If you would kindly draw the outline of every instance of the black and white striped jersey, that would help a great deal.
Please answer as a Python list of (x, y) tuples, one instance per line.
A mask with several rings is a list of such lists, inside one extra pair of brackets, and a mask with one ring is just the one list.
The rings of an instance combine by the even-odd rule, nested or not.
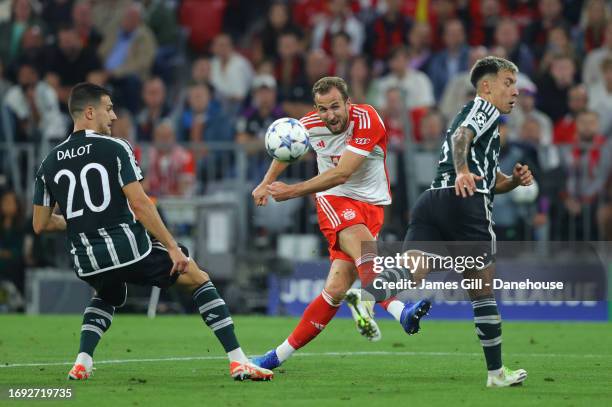
[(151, 251), (151, 241), (144, 227), (136, 219), (122, 190), (122, 186), (142, 180), (143, 176), (129, 142), (122, 139), (102, 135), (90, 130), (73, 132), (67, 139), (52, 150), (42, 163), (36, 176), (33, 204), (52, 207), (57, 203), (66, 220), (70, 251), (73, 256), (75, 269), (80, 276), (87, 276), (118, 268), (139, 261)]
[(482, 176), (484, 179), (476, 182), (477, 191), (487, 194), (493, 193), (494, 189), (498, 167), (498, 159), (500, 148), (500, 142), (498, 126), (498, 120), (500, 116), (499, 110), (489, 102), (477, 96), (474, 100), (465, 105), (455, 118), (446, 133), (444, 142), (441, 149), (440, 157), (436, 176), (431, 185), (431, 189), (454, 187), (456, 175), (452, 152), (452, 135), (458, 127), (467, 127), (475, 134), (468, 153), (468, 165), (470, 172)]

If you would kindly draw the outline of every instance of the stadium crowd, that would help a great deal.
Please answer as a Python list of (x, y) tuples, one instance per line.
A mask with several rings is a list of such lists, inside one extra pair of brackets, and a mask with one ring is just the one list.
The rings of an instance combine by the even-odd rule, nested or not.
[[(25, 217), (29, 204), (12, 192), (6, 128), (11, 129), (12, 142), (36, 145), (58, 143), (72, 130), (66, 103), (71, 86), (86, 80), (112, 89), (118, 119), (114, 124), (113, 135), (131, 140), (146, 172), (146, 190), (153, 196), (191, 196), (206, 193), (204, 172), (217, 167), (217, 178), (234, 176), (208, 144), (232, 143), (248, 152), (249, 180), (257, 182), (266, 166), (262, 140), (268, 125), (281, 116), (300, 117), (312, 109), (311, 85), (322, 76), (333, 75), (347, 79), (353, 102), (372, 104), (386, 123), (390, 150), (398, 159), (395, 208), (389, 223), (404, 231), (410, 207), (403, 189), (413, 175), (403, 171), (403, 163), (413, 151), (437, 153), (448, 121), (475, 93), (468, 80), (468, 70), (477, 59), (489, 54), (507, 57), (519, 66), (519, 102), (512, 114), (503, 118), (501, 170), (517, 161), (527, 163), (535, 174), (540, 191), (534, 204), (523, 205), (519, 196), (498, 196), (494, 216), (499, 240), (538, 239), (537, 228), (547, 227), (549, 240), (612, 238), (612, 5), (606, 0), (310, 0), (281, 1), (261, 0), (0, 0), (0, 102), (3, 109), (0, 168), (0, 187), (3, 191), (0, 210), (0, 275), (17, 263), (35, 263), (33, 245)], [(300, 165), (314, 167), (313, 161), (307, 159)]]

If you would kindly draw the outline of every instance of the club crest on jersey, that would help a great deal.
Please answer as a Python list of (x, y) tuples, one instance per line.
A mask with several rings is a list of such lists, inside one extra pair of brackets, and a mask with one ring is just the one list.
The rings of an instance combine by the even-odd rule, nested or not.
[(356, 216), (356, 214), (354, 210), (349, 208), (342, 211), (342, 215), (344, 219), (348, 221), (353, 220)]
[(474, 119), (479, 128), (482, 129), (485, 125), (487, 121), (487, 117), (485, 113), (483, 112), (478, 112), (475, 117)]
[(315, 145), (320, 148), (324, 148), (325, 146), (325, 142), (322, 140), (321, 140)]

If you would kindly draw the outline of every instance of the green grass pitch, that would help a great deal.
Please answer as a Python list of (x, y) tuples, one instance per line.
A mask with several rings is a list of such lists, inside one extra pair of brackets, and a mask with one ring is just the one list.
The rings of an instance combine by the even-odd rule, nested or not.
[[(612, 399), (612, 332), (610, 323), (578, 323), (504, 322), (504, 363), (512, 368), (525, 368), (530, 375), (522, 387), (499, 389), (485, 389), (484, 359), (471, 322), (424, 321), (421, 334), (409, 337), (393, 321), (380, 321), (384, 339), (377, 343), (369, 343), (357, 334), (351, 320), (335, 319), (318, 338), (279, 369), (272, 383), (233, 382), (228, 375), (228, 364), (219, 344), (197, 316), (162, 316), (150, 321), (144, 317), (118, 314), (98, 348), (95, 357), (97, 369), (92, 379), (86, 382), (69, 382), (65, 379), (78, 347), (80, 316), (0, 316), (0, 405), (173, 406), (276, 406), (458, 406), (609, 406)], [(260, 354), (284, 340), (297, 321), (293, 318), (235, 317), (236, 328), (243, 348), (250, 354)], [(68, 401), (8, 401), (7, 388), (67, 387), (73, 388), (74, 398)], [(38, 364), (34, 366), (10, 366), (15, 364)]]

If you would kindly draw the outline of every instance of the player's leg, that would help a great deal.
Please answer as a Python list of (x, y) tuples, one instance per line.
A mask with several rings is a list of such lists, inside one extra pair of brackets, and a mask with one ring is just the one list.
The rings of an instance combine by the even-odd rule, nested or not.
[(68, 374), (68, 378), (72, 380), (84, 380), (90, 377), (93, 370), (93, 357), (95, 349), (103, 335), (110, 327), (112, 322), (115, 309), (122, 306), (125, 302), (127, 297), (127, 285), (123, 282), (115, 280), (112, 274), (94, 276), (87, 280), (96, 290), (96, 294), (85, 309), (81, 328), (80, 343), (79, 351), (74, 365)]
[(467, 290), (472, 304), (476, 331), (484, 353), (488, 371), (487, 382), (487, 387), (503, 387), (517, 385), (523, 382), (527, 378), (527, 373), (524, 369), (512, 370), (505, 367), (502, 362), (502, 322), (493, 291), (494, 264), (483, 270), (464, 271), (464, 279), (479, 280), (483, 283), (479, 284), (482, 288)]
[(286, 340), (275, 349), (268, 352), (263, 356), (253, 360), (255, 364), (270, 369), (276, 368), (291, 356), (297, 350), (303, 347), (319, 335), (335, 315), (347, 291), (356, 279), (355, 269), (353, 263), (345, 260), (335, 259), (332, 263), (324, 289), (308, 306), (304, 312), (300, 321)]
[(230, 361), (230, 375), (237, 380), (269, 380), (273, 377), (273, 373), (267, 369), (263, 369), (250, 363), (248, 359), (240, 346), (234, 331), (234, 324), (227, 306), (218, 293), (208, 274), (200, 269), (194, 261), (190, 260), (189, 266), (185, 272), (178, 276), (176, 283), (191, 292), (200, 314), (205, 324), (212, 330), (227, 354)]
[[(371, 242), (375, 241), (373, 235), (365, 224), (357, 224), (342, 230), (339, 234), (339, 244), (341, 250), (355, 260), (355, 265), (358, 271), (362, 286), (367, 290), (372, 282), (378, 275), (374, 271), (374, 259), (377, 255), (376, 250), (376, 245), (363, 245), (362, 242)], [(407, 333), (412, 334), (417, 333), (420, 327), (419, 323), (421, 318), (426, 315), (430, 308), (430, 302), (427, 300), (422, 300), (413, 305), (405, 304), (392, 295), (388, 297), (380, 298), (378, 303), (398, 321)], [(361, 321), (357, 317), (358, 329)], [(363, 253), (364, 248), (369, 252)], [(367, 332), (360, 330), (362, 334)]]
[(481, 343), (486, 361), (488, 373), (487, 382), (487, 387), (503, 387), (520, 384), (527, 378), (527, 372), (522, 369), (513, 371), (503, 366), (502, 359), (502, 322), (493, 291), (493, 283), (495, 268), (494, 260), (496, 249), (496, 238), (493, 229), (491, 211), (491, 202), (485, 194), (475, 194), (474, 196), (463, 198), (455, 197), (459, 212), (458, 221), (455, 225), (454, 241), (470, 241), (469, 246), (455, 248), (458, 254), (474, 257), (481, 256), (490, 260), (482, 269), (466, 270), (463, 274), (464, 279), (480, 281), (476, 288), (467, 290), (472, 304), (476, 333)]

